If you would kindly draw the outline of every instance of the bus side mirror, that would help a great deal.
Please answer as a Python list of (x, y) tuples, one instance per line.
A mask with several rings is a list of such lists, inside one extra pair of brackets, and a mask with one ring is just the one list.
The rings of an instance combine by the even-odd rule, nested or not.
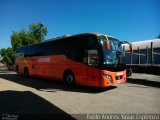
[(105, 42), (105, 48), (108, 52), (110, 49), (110, 45), (108, 40), (106, 41)]

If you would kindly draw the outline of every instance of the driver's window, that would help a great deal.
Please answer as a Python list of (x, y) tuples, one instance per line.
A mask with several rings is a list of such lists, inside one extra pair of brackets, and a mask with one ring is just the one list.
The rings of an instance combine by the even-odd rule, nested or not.
[(96, 67), (98, 66), (99, 62), (98, 50), (96, 49), (92, 49), (88, 50), (88, 65)]

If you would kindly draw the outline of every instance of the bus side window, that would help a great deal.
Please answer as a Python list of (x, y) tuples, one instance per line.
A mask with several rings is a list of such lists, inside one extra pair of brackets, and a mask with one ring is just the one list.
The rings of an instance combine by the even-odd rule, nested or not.
[(88, 58), (87, 53), (85, 49), (80, 49), (82, 50), (78, 50), (76, 53), (76, 60), (81, 63), (86, 64), (87, 64), (87, 60), (88, 62), (87, 58), (88, 60), (87, 56)]
[(88, 64), (88, 50), (86, 50), (88, 49), (84, 50), (83, 58), (83, 62), (84, 64)]

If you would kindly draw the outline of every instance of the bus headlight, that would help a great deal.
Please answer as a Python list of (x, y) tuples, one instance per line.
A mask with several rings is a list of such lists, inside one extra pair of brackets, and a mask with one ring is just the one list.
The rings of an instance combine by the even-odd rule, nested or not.
[(112, 77), (109, 75), (103, 74), (103, 77), (107, 78), (112, 85)]

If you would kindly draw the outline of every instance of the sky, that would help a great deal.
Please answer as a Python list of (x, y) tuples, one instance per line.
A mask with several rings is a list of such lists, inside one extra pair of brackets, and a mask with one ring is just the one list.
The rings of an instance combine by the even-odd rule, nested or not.
[(72, 35), (87, 32), (92, 32), (101, 33), (113, 36), (123, 41), (127, 41), (131, 42), (138, 41), (154, 39), (160, 34), (160, 0), (0, 0), (0, 49), (3, 48), (11, 47), (10, 37), (13, 31), (19, 32), (23, 28), (28, 29), (29, 25), (32, 23), (38, 24), (36, 23), (42, 22), (48, 29), (48, 33), (46, 39), (52, 38), (65, 35)]

